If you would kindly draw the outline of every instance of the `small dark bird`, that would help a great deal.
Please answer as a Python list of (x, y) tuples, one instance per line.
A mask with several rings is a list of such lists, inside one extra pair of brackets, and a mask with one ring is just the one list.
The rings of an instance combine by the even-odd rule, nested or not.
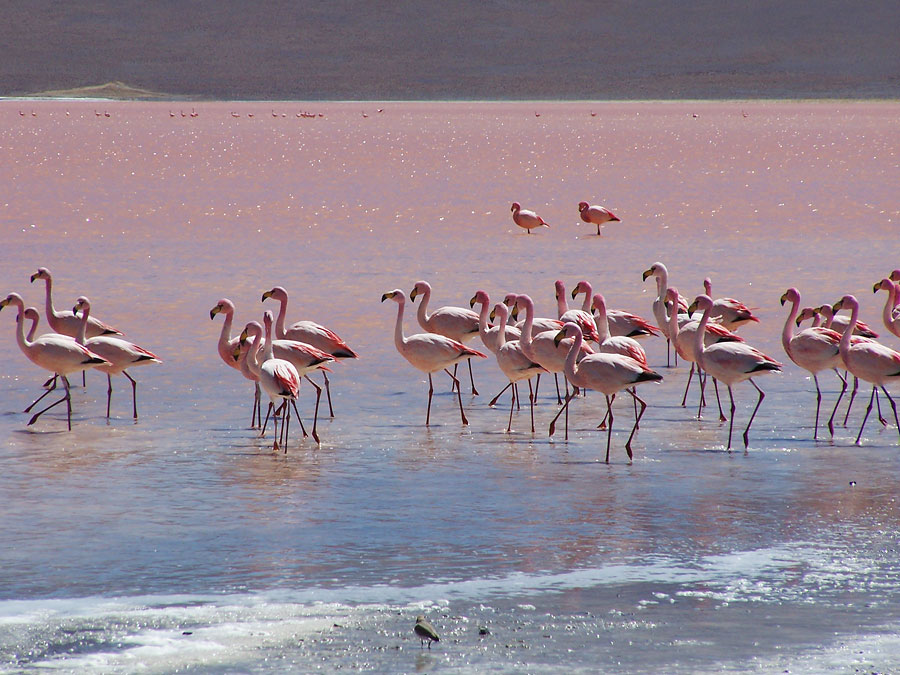
[(419, 637), (422, 647), (427, 641), (429, 650), (432, 642), (438, 642), (440, 639), (434, 627), (427, 621), (423, 615), (419, 615), (416, 619), (416, 623), (414, 627), (414, 631), (417, 637)]

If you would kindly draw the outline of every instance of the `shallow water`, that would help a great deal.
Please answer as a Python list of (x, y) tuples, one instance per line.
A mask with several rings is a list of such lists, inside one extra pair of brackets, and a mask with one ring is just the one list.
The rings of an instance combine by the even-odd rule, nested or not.
[[(64, 414), (49, 413), (31, 428), (22, 412), (46, 378), (15, 348), (13, 310), (0, 311), (0, 435), (0, 665), (4, 670), (260, 672), (346, 668), (380, 671), (512, 671), (755, 672), (889, 671), (899, 669), (898, 432), (870, 418), (860, 448), (853, 445), (864, 406), (829, 440), (812, 441), (815, 387), (781, 350), (782, 292), (795, 284), (808, 304), (832, 303), (847, 291), (860, 297), (863, 318), (879, 331), (883, 295), (871, 287), (897, 265), (897, 103), (383, 104), (258, 104), (209, 103), (182, 110), (166, 104), (1, 101), (3, 286), (42, 308), (44, 284), (27, 282), (40, 265), (52, 269), (56, 308), (69, 308), (81, 293), (92, 299), (94, 313), (161, 357), (163, 364), (135, 369), (140, 419), (132, 422), (127, 381), (114, 380), (113, 419), (105, 421), (103, 377), (89, 373), (87, 389), (73, 388), (73, 431), (66, 432)], [(554, 314), (553, 280), (590, 280), (611, 305), (651, 317), (652, 286), (640, 273), (658, 259), (668, 264), (672, 283), (692, 297), (711, 275), (715, 295), (736, 296), (757, 309), (762, 322), (740, 330), (751, 343), (787, 364), (784, 374), (757, 379), (766, 394), (744, 453), (738, 437), (756, 400), (751, 386), (737, 386), (736, 452), (726, 452), (727, 425), (679, 406), (687, 369), (665, 367), (665, 342), (646, 340), (647, 355), (666, 381), (641, 388), (649, 406), (627, 463), (628, 403), (618, 403), (611, 464), (605, 465), (601, 395), (573, 402), (569, 440), (546, 434), (556, 407), (552, 384), (542, 383), (534, 435), (524, 407), (507, 435), (508, 398), (491, 410), (486, 403), (506, 382), (492, 362), (476, 363), (477, 397), (463, 396), (470, 424), (463, 428), (445, 376), (437, 377), (431, 428), (424, 428), (427, 381), (398, 356), (391, 341), (396, 305), (379, 301), (383, 292), (428, 278), (436, 305), (466, 305), (475, 290), (528, 292), (543, 315)], [(277, 283), (290, 291), (289, 319), (312, 318), (338, 331), (362, 356), (333, 366), (334, 418), (320, 420), (318, 447), (293, 427), (289, 453), (277, 454), (249, 428), (251, 386), (214, 352), (222, 318), (210, 322), (209, 309), (223, 296), (237, 304), (236, 326), (261, 315), (260, 295)], [(577, 219), (581, 199), (603, 203), (623, 218), (598, 237)], [(514, 199), (539, 212), (553, 226), (528, 236), (513, 225), (507, 208)], [(410, 630), (418, 613), (427, 614), (443, 639), (423, 651)], [(837, 393), (836, 378), (822, 375), (826, 415)], [(314, 399), (305, 386), (300, 399), (307, 424)], [(405, 331), (418, 332), (408, 310)]]

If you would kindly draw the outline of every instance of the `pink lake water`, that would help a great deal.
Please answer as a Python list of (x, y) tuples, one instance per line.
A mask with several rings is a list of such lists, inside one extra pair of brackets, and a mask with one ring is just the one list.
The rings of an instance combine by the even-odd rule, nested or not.
[[(0, 225), (3, 241), (0, 293), (17, 292), (42, 310), (44, 284), (28, 282), (39, 266), (53, 271), (56, 308), (70, 309), (79, 295), (90, 296), (94, 314), (161, 357), (163, 364), (135, 369), (140, 419), (132, 421), (128, 382), (114, 379), (112, 420), (105, 421), (105, 382), (96, 372), (73, 391), (73, 431), (55, 410), (29, 428), (24, 410), (46, 378), (15, 347), (13, 310), (0, 311), (0, 670), (261, 672), (365, 669), (378, 672), (449, 671), (809, 672), (890, 671), (900, 668), (898, 432), (870, 418), (859, 447), (854, 445), (864, 406), (857, 402), (847, 427), (812, 441), (815, 388), (781, 350), (782, 292), (797, 285), (806, 304), (832, 303), (848, 292), (860, 298), (862, 317), (898, 349), (879, 322), (885, 294), (872, 295), (872, 285), (899, 266), (900, 105), (862, 102), (572, 103), (141, 103), (3, 100), (0, 104)], [(529, 293), (542, 315), (554, 315), (553, 281), (589, 280), (610, 305), (652, 318), (653, 285), (640, 276), (656, 260), (668, 265), (671, 283), (692, 299), (710, 275), (715, 295), (735, 296), (756, 309), (761, 321), (739, 331), (749, 342), (786, 364), (783, 374), (757, 378), (767, 395), (751, 431), (749, 450), (726, 451), (727, 425), (680, 406), (687, 368), (667, 368), (664, 340), (645, 340), (649, 361), (666, 379), (641, 391), (649, 405), (628, 463), (623, 450), (631, 412), (620, 402), (611, 464), (603, 464), (602, 396), (573, 402), (569, 441), (546, 435), (556, 399), (543, 383), (534, 435), (524, 408), (506, 434), (507, 404), (486, 405), (506, 381), (492, 360), (475, 364), (480, 397), (464, 396), (470, 426), (463, 428), (445, 377), (437, 377), (431, 427), (424, 427), (427, 381), (397, 354), (391, 338), (397, 306), (379, 301), (383, 292), (429, 280), (435, 305), (466, 305), (476, 290)], [(250, 385), (215, 354), (221, 322), (208, 312), (224, 296), (237, 305), (236, 325), (262, 318), (261, 294), (278, 283), (290, 291), (289, 319), (311, 318), (336, 330), (361, 356), (333, 367), (334, 418), (319, 421), (320, 447), (294, 433), (286, 456), (249, 428)], [(598, 236), (577, 218), (579, 200), (605, 204), (621, 218)], [(508, 208), (513, 200), (539, 212), (552, 226), (528, 236), (513, 224)], [(443, 639), (423, 651), (411, 630), (416, 614), (427, 614)], [(755, 404), (755, 391), (746, 383), (735, 388), (740, 431)], [(824, 410), (834, 403), (838, 379), (823, 373)], [(313, 395), (304, 387), (300, 404), (307, 422)], [(408, 312), (405, 331), (419, 332)]]

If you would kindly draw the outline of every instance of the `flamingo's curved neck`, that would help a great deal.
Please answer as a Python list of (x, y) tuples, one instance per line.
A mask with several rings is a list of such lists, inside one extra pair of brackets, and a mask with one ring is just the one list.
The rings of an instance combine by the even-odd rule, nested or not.
[(794, 322), (799, 311), (799, 299), (793, 301), (792, 306), (784, 325), (781, 338), (783, 347), (786, 353), (791, 357), (791, 350), (790, 345), (793, 335)]
[(842, 357), (845, 361), (850, 348), (851, 338), (855, 330), (858, 318), (859, 307), (857, 302), (850, 304), (851, 314), (849, 322), (842, 336), (839, 349)]
[(24, 312), (24, 304), (20, 304), (18, 307), (17, 323), (16, 334), (17, 342), (20, 348), (25, 354), (31, 354), (32, 343), (25, 337), (24, 328), (24, 323), (25, 319)]
[(677, 298), (672, 301), (668, 316), (669, 324), (669, 336), (670, 340), (674, 341), (677, 339), (679, 331), (678, 318), (678, 303)]
[(556, 295), (558, 311), (558, 318), (568, 311), (568, 304), (566, 298), (565, 290), (562, 286), (558, 286)]
[(275, 334), (278, 339), (284, 339), (286, 334), (285, 323), (288, 299), (286, 294), (280, 298), (280, 308), (276, 319), (275, 328)]
[(76, 340), (77, 344), (84, 345), (86, 340), (86, 331), (90, 310), (90, 306), (84, 306), (82, 310), (82, 315)]
[(262, 346), (261, 339), (261, 333), (257, 331), (252, 334), (252, 340), (249, 347), (245, 353), (244, 360), (249, 371), (258, 378), (260, 374), (259, 352)]
[(267, 321), (265, 327), (265, 340), (262, 351), (263, 355), (263, 362), (274, 358), (272, 335), (272, 325), (271, 321)]
[(525, 308), (526, 315), (524, 324), (522, 328), (520, 341), (527, 356), (531, 350), (534, 313), (534, 309), (533, 302), (528, 298), (523, 298), (522, 302)]
[(576, 331), (573, 340), (573, 342), (566, 357), (564, 368), (566, 377), (574, 384), (574, 381), (577, 376), (577, 358), (582, 348), (583, 340), (583, 336), (580, 331)]
[(507, 318), (504, 304), (499, 306), (504, 308), (499, 313), (497, 324), (498, 334), (498, 347), (502, 347), (506, 342), (506, 320)]
[(421, 293), (421, 299), (417, 309), (417, 319), (420, 325), (424, 328), (426, 327), (430, 317), (426, 314), (428, 303), (430, 299), (430, 289), (427, 289)]
[(489, 313), (488, 308), (488, 302), (482, 302), (479, 314), (479, 334), (483, 341), (489, 327), (488, 324), (488, 317)]
[(35, 314), (33, 317), (33, 322), (29, 331), (26, 338), (26, 342), (33, 342), (35, 335), (39, 322), (39, 316)]
[(49, 321), (55, 319), (58, 315), (53, 305), (52, 298), (52, 278), (45, 278), (45, 310)]
[(826, 328), (831, 328), (833, 323), (834, 315), (833, 309), (830, 305), (825, 305), (820, 308), (823, 321), (822, 326)]
[(224, 320), (219, 339), (218, 346), (220, 353), (226, 353), (228, 350), (228, 344), (231, 340), (231, 332), (234, 312), (230, 310), (225, 312), (224, 313)]
[(593, 292), (592, 285), (588, 282), (584, 281), (580, 283), (580, 287), (584, 294), (584, 300), (582, 306), (582, 310), (588, 313), (592, 312), (591, 311), (591, 303)]
[(893, 324), (893, 311), (896, 304), (898, 287), (894, 282), (892, 282), (888, 289), (888, 297), (885, 304), (883, 312), (883, 322), (889, 329)]
[[(396, 348), (402, 353), (405, 347), (405, 339), (403, 333), (403, 318), (405, 306), (405, 297), (401, 296), (398, 302), (398, 306), (397, 317), (395, 325), (394, 338)], [(423, 300), (423, 306), (426, 301), (427, 296)], [(420, 305), (420, 311), (422, 308)]]
[(712, 305), (712, 302), (706, 302), (699, 324), (694, 337), (695, 343), (694, 345), (697, 363), (704, 370), (706, 370), (703, 355), (705, 347), (705, 335)]
[[(599, 343), (601, 344), (609, 339), (610, 335), (608, 317), (605, 301), (599, 296), (594, 296), (593, 306), (597, 309), (598, 313), (594, 321), (600, 338)], [(590, 307), (586, 311), (590, 312)]]

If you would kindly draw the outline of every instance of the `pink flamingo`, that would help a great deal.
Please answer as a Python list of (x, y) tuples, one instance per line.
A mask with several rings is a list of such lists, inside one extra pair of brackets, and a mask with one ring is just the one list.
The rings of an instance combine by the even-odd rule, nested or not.
[(257, 376), (248, 377), (247, 367), (241, 365), (240, 358), (241, 347), (239, 337), (232, 337), (231, 333), (235, 308), (233, 302), (223, 297), (210, 311), (210, 319), (213, 320), (217, 314), (225, 314), (223, 324), (217, 344), (217, 351), (220, 357), (225, 364), (242, 372), (244, 376), (254, 381), (255, 385), (254, 402), (250, 428), (256, 428), (257, 421), (262, 425), (262, 420), (259, 414), (260, 396), (260, 389)]
[(872, 384), (872, 394), (856, 441), (859, 445), (865, 424), (870, 413), (877, 394), (876, 388), (880, 388), (891, 404), (898, 429), (900, 432), (900, 421), (898, 421), (896, 404), (885, 388), (886, 383), (900, 381), (900, 353), (873, 340), (853, 344), (850, 338), (858, 320), (859, 304), (853, 295), (846, 295), (833, 306), (833, 310), (849, 309), (851, 314), (847, 330), (842, 335), (840, 345), (840, 353), (845, 366), (854, 376)]
[[(824, 304), (816, 309), (823, 317), (823, 326), (829, 328), (843, 335), (850, 323), (850, 318), (846, 315), (837, 314), (832, 305)], [(856, 336), (873, 339), (877, 339), (880, 335), (872, 329), (867, 323), (858, 319), (852, 333)]]
[(598, 205), (590, 205), (585, 201), (581, 201), (578, 206), (581, 218), (584, 222), (596, 224), (597, 230), (597, 236), (601, 236), (601, 225), (607, 222), (620, 222), (620, 219), (606, 207)]
[[(711, 313), (711, 319), (718, 319), (718, 322), (730, 331), (734, 331), (741, 326), (750, 322), (759, 322), (759, 318), (752, 314), (752, 310), (743, 303), (733, 298), (716, 298), (713, 303), (713, 309)], [(703, 283), (706, 295), (712, 298), (711, 281), (710, 277), (706, 277)]]
[(251, 353), (255, 355), (258, 349), (258, 344), (262, 337), (263, 331), (262, 327), (258, 322), (252, 321), (247, 324), (244, 329), (251, 338), (243, 342), (237, 337), (238, 348), (237, 353), (240, 373), (247, 379), (254, 383), (255, 392), (251, 422), (251, 429), (255, 429), (258, 421), (261, 426), (262, 422), (260, 405), (261, 401), (259, 378), (250, 368), (249, 357)]
[[(417, 312), (417, 319), (419, 324), (425, 331), (438, 334), (464, 344), (470, 341), (479, 335), (479, 316), (469, 308), (450, 306), (441, 307), (435, 310), (429, 315), (427, 309), (432, 290), (430, 284), (425, 281), (417, 281), (409, 296), (413, 303), (418, 295), (422, 296)], [(472, 395), (478, 395), (475, 385), (470, 360), (468, 362)], [(454, 368), (454, 378), (456, 374), (456, 368)]]
[(894, 335), (900, 338), (900, 314), (895, 309), (900, 299), (900, 287), (893, 281), (889, 278), (885, 278), (873, 285), (873, 292), (876, 293), (880, 290), (886, 290), (888, 293), (882, 316), (884, 324), (888, 331)]
[[(558, 331), (563, 327), (563, 323), (557, 319), (553, 319), (544, 317), (533, 317), (533, 334), (537, 334), (549, 330)], [(516, 300), (518, 296), (514, 293), (508, 293), (504, 298), (504, 303), (509, 309), (509, 315), (513, 320), (517, 318), (519, 310)], [(520, 319), (515, 324), (515, 328), (519, 329), (520, 333), (524, 327), (525, 319)]]
[(782, 330), (782, 344), (786, 353), (795, 364), (809, 372), (813, 377), (817, 393), (817, 399), (814, 435), (816, 440), (822, 396), (817, 377), (818, 372), (831, 368), (842, 382), (842, 388), (828, 422), (829, 434), (834, 435), (833, 420), (839, 404), (847, 388), (847, 382), (837, 369), (843, 365), (839, 348), (841, 337), (836, 331), (818, 326), (807, 328), (794, 335), (793, 330), (798, 313), (801, 296), (798, 290), (792, 287), (783, 294), (780, 301), (782, 305), (790, 301), (792, 305)]
[(822, 323), (822, 316), (816, 308), (807, 306), (801, 309), (798, 314), (795, 321), (796, 326), (800, 327), (803, 321), (810, 320), (812, 321), (812, 327), (819, 327)]
[[(646, 402), (639, 398), (633, 390), (635, 385), (645, 382), (657, 382), (663, 380), (662, 376), (632, 358), (620, 354), (594, 353), (577, 360), (583, 343), (583, 336), (577, 324), (567, 323), (565, 327), (553, 337), (558, 345), (564, 338), (573, 339), (566, 356), (565, 375), (575, 388), (572, 393), (567, 395), (565, 403), (550, 425), (549, 436), (555, 433), (555, 423), (577, 393), (577, 388), (592, 389), (602, 392), (606, 399), (608, 420), (606, 457), (605, 462), (609, 463), (609, 456), (613, 423), (612, 398), (618, 391), (625, 390), (641, 405), (641, 411), (636, 417), (635, 422), (625, 446), (629, 459), (633, 458), (631, 442), (646, 408)], [(566, 440), (568, 440), (568, 426), (566, 417)]]
[[(679, 325), (678, 320), (678, 300), (679, 294), (676, 287), (668, 287), (667, 295), (669, 310), (669, 329), (673, 346), (678, 356), (691, 363), (691, 368), (685, 389), (681, 406), (685, 406), (689, 387), (693, 376), (697, 358), (694, 348), (695, 342), (695, 335), (699, 328), (699, 320), (691, 320)], [(716, 323), (708, 323), (704, 337), (704, 342), (706, 346), (720, 342), (744, 342), (743, 338)], [(721, 422), (726, 420), (719, 401), (717, 385), (714, 379)], [(697, 365), (698, 379), (702, 376)], [(701, 407), (706, 403), (701, 400)]]
[[(659, 330), (642, 317), (626, 311), (607, 308), (607, 317), (610, 335), (615, 336), (625, 336), (637, 339), (659, 335)], [(580, 292), (585, 295), (581, 310), (590, 313), (593, 294), (593, 287), (586, 279), (577, 283), (571, 294), (573, 301)]]
[[(316, 390), (316, 400), (312, 433), (313, 439), (318, 443), (320, 442), (317, 432), (317, 420), (322, 388), (309, 377), (310, 373), (318, 370), (327, 371), (328, 365), (335, 362), (335, 358), (329, 354), (311, 345), (301, 341), (284, 339), (269, 340), (272, 348), (274, 357), (291, 363), (301, 378), (305, 378)], [(259, 324), (252, 321), (240, 336), (240, 342), (245, 341), (254, 328), (259, 331)], [(298, 413), (298, 418), (303, 428), (302, 421)], [(303, 429), (304, 437), (306, 434), (305, 429)]]
[(161, 363), (160, 359), (153, 353), (133, 343), (116, 336), (102, 335), (87, 339), (86, 331), (91, 305), (87, 297), (81, 295), (73, 308), (73, 312), (77, 317), (78, 311), (82, 312), (82, 322), (76, 342), (86, 347), (93, 353), (108, 361), (110, 365), (100, 365), (95, 367), (98, 371), (106, 373), (108, 377), (107, 419), (110, 419), (111, 396), (112, 390), (111, 375), (118, 374), (124, 375), (131, 383), (133, 391), (133, 419), (138, 419), (136, 400), (136, 380), (127, 372), (127, 368), (152, 363)]
[[(49, 326), (54, 332), (74, 338), (78, 335), (81, 325), (81, 319), (72, 312), (68, 311), (55, 311), (52, 299), (52, 277), (50, 272), (46, 267), (42, 267), (30, 278), (32, 283), (39, 279), (45, 281), (45, 310)], [(86, 329), (86, 336), (90, 338), (102, 335), (122, 335), (122, 332), (100, 321), (94, 317), (90, 317)]]
[[(262, 302), (271, 297), (280, 303), (280, 307), (275, 326), (275, 334), (278, 339), (289, 339), (306, 343), (331, 355), (336, 359), (357, 359), (358, 355), (340, 336), (333, 331), (315, 322), (306, 320), (296, 322), (287, 327), (285, 325), (288, 297), (287, 290), (280, 286), (276, 286), (262, 295)], [(330, 417), (334, 417), (330, 391), (330, 383), (327, 373), (323, 372), (324, 381)]]
[[(494, 308), (498, 321), (498, 341), (500, 346), (496, 353), (498, 365), (513, 387), (521, 380), (527, 380), (529, 385), (529, 397), (531, 413), (531, 430), (534, 434), (534, 394), (531, 383), (531, 378), (547, 370), (526, 356), (522, 347), (520, 340), (506, 340), (506, 323), (508, 308), (502, 303), (498, 303)], [(511, 424), (514, 405), (517, 397), (514, 390), (512, 394), (507, 432), (511, 432)], [(503, 391), (488, 404), (491, 406), (495, 405)]]
[(404, 293), (398, 288), (382, 295), (382, 303), (389, 298), (399, 305), (394, 334), (395, 346), (400, 354), (412, 365), (419, 370), (428, 374), (429, 383), (428, 402), (426, 417), (426, 426), (430, 425), (430, 412), (433, 393), (432, 373), (443, 369), (452, 379), (456, 387), (461, 419), (464, 426), (468, 424), (462, 404), (459, 382), (447, 368), (473, 356), (488, 358), (482, 352), (468, 347), (460, 342), (435, 333), (422, 333), (404, 337), (402, 324), (406, 298)]
[[(36, 365), (55, 374), (62, 379), (66, 394), (60, 399), (34, 414), (26, 426), (32, 425), (44, 413), (63, 402), (67, 404), (67, 427), (71, 431), (71, 407), (70, 386), (66, 375), (101, 365), (111, 365), (108, 361), (79, 344), (71, 337), (53, 333), (43, 335), (32, 341), (27, 340), (24, 331), (25, 311), (23, 298), (14, 292), (0, 302), (0, 309), (12, 304), (18, 308), (17, 323), (17, 342), (22, 352)], [(56, 382), (54, 378), (53, 385), (24, 411), (29, 412), (35, 405), (55, 388)]]
[[(657, 291), (657, 297), (652, 304), (652, 310), (660, 330), (667, 339), (667, 368), (670, 363), (671, 337), (667, 322), (666, 300), (668, 288), (668, 274), (666, 266), (660, 262), (656, 262), (651, 267), (644, 271), (642, 277), (645, 282), (651, 275), (656, 279)], [(678, 302), (678, 314), (685, 314), (684, 321), (689, 319), (687, 300), (679, 295)], [(677, 367), (677, 352), (674, 363)]]
[(598, 343), (600, 339), (593, 316), (587, 311), (579, 309), (569, 309), (567, 301), (565, 286), (561, 280), (557, 280), (554, 285), (559, 320), (564, 323), (571, 321), (576, 323), (581, 329), (584, 338)]
[[(273, 414), (274, 436), (273, 451), (279, 450), (279, 439), (283, 441), (284, 452), (287, 452), (290, 404), (296, 409), (296, 400), (299, 394), (300, 377), (292, 362), (274, 357), (272, 339), (272, 327), (273, 319), (270, 311), (266, 311), (264, 315), (265, 333), (265, 340), (260, 346), (258, 336), (255, 342), (256, 350), (248, 359), (249, 368), (258, 377), (261, 388), (269, 395), (270, 399), (266, 420), (261, 431), (260, 438), (264, 435), (269, 415)], [(281, 434), (279, 438), (278, 421), (280, 413), (282, 417)], [(276, 401), (280, 401), (280, 406), (275, 407)]]
[[(752, 378), (757, 375), (781, 370), (783, 365), (744, 342), (731, 342), (717, 343), (706, 347), (704, 342), (705, 334), (713, 306), (713, 300), (708, 295), (699, 295), (688, 309), (691, 314), (697, 309), (703, 312), (695, 337), (694, 349), (697, 355), (697, 362), (701, 369), (717, 380), (727, 384), (731, 404), (729, 426), (728, 448), (730, 451), (735, 408), (732, 386), (747, 379), (759, 393), (758, 400), (743, 435), (745, 449), (749, 444), (749, 430), (765, 395)], [(703, 382), (701, 378), (701, 399), (703, 396)]]
[(543, 226), (549, 228), (550, 226), (538, 215), (534, 211), (522, 209), (518, 202), (513, 202), (511, 208), (512, 215), (515, 224), (521, 228), (525, 229), (527, 234), (531, 234), (531, 230)]

